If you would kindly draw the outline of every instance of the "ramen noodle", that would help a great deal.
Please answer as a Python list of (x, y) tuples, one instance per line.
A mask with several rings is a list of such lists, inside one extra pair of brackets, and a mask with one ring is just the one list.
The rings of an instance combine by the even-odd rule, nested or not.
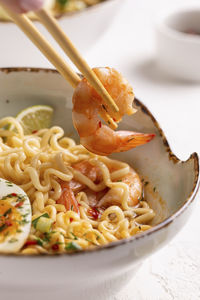
[[(154, 212), (143, 198), (143, 187), (138, 175), (128, 164), (106, 157), (96, 155), (91, 153), (82, 146), (76, 144), (74, 140), (64, 136), (63, 128), (56, 126), (34, 132), (30, 135), (24, 135), (23, 128), (15, 118), (7, 117), (0, 120), (0, 177), (16, 184), (23, 189), (30, 199), (32, 210), (32, 224), (28, 238), (19, 252), (23, 254), (56, 253), (70, 252), (74, 250), (83, 250), (101, 246), (138, 234), (150, 228), (148, 224), (154, 217)], [(6, 129), (6, 124), (10, 124), (12, 130)]]

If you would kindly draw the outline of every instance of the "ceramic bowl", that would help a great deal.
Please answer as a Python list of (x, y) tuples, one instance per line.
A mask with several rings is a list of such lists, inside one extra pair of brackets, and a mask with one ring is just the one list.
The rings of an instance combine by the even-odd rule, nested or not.
[[(82, 299), (93, 300), (104, 300), (113, 295), (128, 282), (144, 260), (146, 258), (169, 242), (182, 228), (194, 207), (196, 195), (199, 187), (199, 162), (197, 154), (193, 153), (187, 161), (180, 161), (171, 151), (167, 141), (157, 122), (150, 112), (137, 98), (134, 103), (138, 111), (134, 116), (130, 116), (124, 119), (120, 126), (122, 128), (135, 131), (156, 133), (156, 139), (144, 146), (139, 147), (127, 152), (114, 155), (119, 159), (127, 162), (137, 170), (141, 178), (149, 182), (145, 187), (145, 194), (147, 199), (156, 212), (156, 216), (152, 229), (139, 235), (113, 243), (98, 249), (71, 254), (34, 256), (0, 255), (0, 284), (1, 298), (5, 300), (17, 299), (40, 299), (44, 297), (49, 300), (57, 298), (78, 300)], [(72, 124), (71, 115), (71, 99), (73, 90), (56, 71), (44, 69), (0, 69), (0, 117), (11, 115), (15, 116), (20, 110), (31, 105), (46, 104), (53, 106), (55, 110), (53, 123), (62, 126), (67, 134), (78, 140), (77, 136)]]
[[(120, 8), (123, 4), (124, 0), (107, 0), (96, 5), (90, 7), (82, 11), (70, 14), (65, 14), (58, 19), (61, 26), (66, 33), (70, 38), (78, 50), (83, 54), (87, 52), (97, 41), (109, 27)], [(32, 64), (34, 66), (47, 66), (46, 60), (36, 48), (19, 29), (16, 25), (11, 22), (0, 22), (0, 37), (1, 35), (0, 51), (1, 55), (0, 60), (0, 65), (3, 66), (24, 66)], [(63, 53), (51, 37), (39, 22), (35, 22), (36, 26), (63, 57)]]
[(163, 70), (169, 74), (173, 76), (184, 80), (195, 81), (200, 81), (200, 61), (199, 57), (200, 49), (200, 8), (186, 8), (166, 15), (160, 19), (157, 25), (156, 30), (157, 56), (158, 66)]

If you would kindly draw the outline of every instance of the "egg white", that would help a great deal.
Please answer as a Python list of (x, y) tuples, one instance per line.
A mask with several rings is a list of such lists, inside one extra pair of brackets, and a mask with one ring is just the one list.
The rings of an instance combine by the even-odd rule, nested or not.
[[(15, 253), (19, 251), (26, 241), (30, 231), (31, 225), (31, 217), (32, 219), (31, 206), (30, 201), (26, 193), (18, 186), (6, 180), (2, 179), (0, 179), (0, 199), (9, 195), (13, 193), (18, 195), (23, 198), (23, 204), (19, 207), (15, 207), (15, 206), (19, 201), (18, 199), (16, 202), (16, 197), (9, 197), (9, 204), (17, 209), (18, 213), (22, 216), (22, 221), (19, 225), (18, 230), (21, 232), (17, 232), (13, 234), (8, 234), (10, 235), (6, 236), (2, 243), (1, 241), (0, 244), (0, 253)], [(0, 234), (1, 236), (1, 231)]]

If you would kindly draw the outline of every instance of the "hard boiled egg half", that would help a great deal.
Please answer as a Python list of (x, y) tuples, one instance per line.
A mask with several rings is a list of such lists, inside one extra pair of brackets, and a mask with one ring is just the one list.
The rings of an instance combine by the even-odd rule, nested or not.
[(19, 251), (26, 241), (30, 231), (31, 225), (31, 206), (30, 201), (28, 197), (24, 191), (18, 186), (4, 179), (0, 179), (0, 253), (15, 253)]

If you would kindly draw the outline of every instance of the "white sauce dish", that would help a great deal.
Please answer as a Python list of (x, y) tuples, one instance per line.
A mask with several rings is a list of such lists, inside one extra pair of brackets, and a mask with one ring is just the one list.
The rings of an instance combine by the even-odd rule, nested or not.
[(184, 80), (191, 81), (200, 81), (200, 61), (199, 57), (200, 49), (200, 8), (185, 8), (168, 14), (163, 17), (161, 17), (156, 27), (156, 35), (157, 57), (158, 66), (164, 71), (170, 75), (177, 78)]

